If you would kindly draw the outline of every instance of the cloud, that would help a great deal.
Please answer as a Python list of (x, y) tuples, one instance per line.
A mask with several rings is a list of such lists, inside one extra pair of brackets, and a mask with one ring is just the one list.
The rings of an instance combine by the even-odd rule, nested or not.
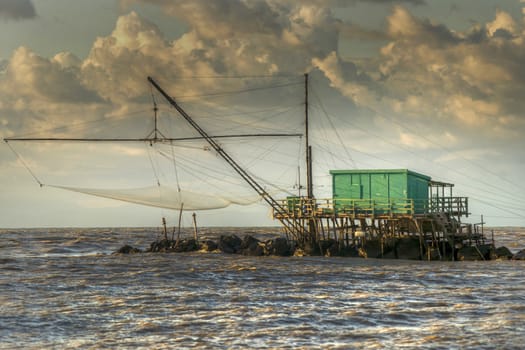
[[(381, 97), (386, 111), (390, 104), (398, 114), (413, 115), (432, 123), (435, 118), (454, 126), (459, 131), (470, 133), (489, 133), (493, 136), (516, 136), (516, 130), (523, 130), (522, 118), (517, 118), (525, 106), (521, 99), (517, 99), (516, 92), (525, 90), (524, 69), (520, 63), (525, 59), (525, 39), (517, 23), (505, 12), (497, 11), (495, 19), (484, 26), (476, 25), (463, 32), (454, 31), (441, 24), (425, 19), (419, 19), (403, 8), (398, 6), (387, 19), (387, 32), (390, 37), (389, 43), (382, 48), (379, 69), (382, 75), (382, 84), (385, 95)], [(416, 99), (418, 103), (410, 103)]]
[[(250, 81), (232, 79), (227, 81), (199, 79), (187, 80), (180, 77), (227, 75), (239, 76), (300, 74), (317, 69), (323, 73), (330, 85), (368, 114), (390, 115), (401, 120), (410, 120), (429, 126), (448, 125), (446, 132), (468, 133), (485, 132), (490, 124), (497, 135), (514, 135), (524, 127), (520, 114), (525, 104), (520, 96), (525, 85), (525, 71), (522, 66), (525, 56), (525, 43), (522, 25), (505, 12), (498, 10), (493, 20), (483, 25), (475, 25), (464, 31), (455, 31), (440, 23), (413, 15), (404, 6), (394, 5), (383, 30), (367, 30), (339, 20), (328, 5), (335, 5), (330, 1), (260, 1), (222, 0), (211, 2), (202, 0), (192, 1), (143, 0), (139, 1), (120, 1), (124, 8), (135, 2), (149, 3), (161, 7), (165, 13), (176, 17), (187, 24), (187, 31), (178, 38), (167, 39), (154, 23), (134, 12), (120, 16), (112, 33), (96, 39), (87, 57), (82, 60), (67, 52), (59, 53), (50, 59), (38, 56), (29, 49), (21, 48), (14, 53), (0, 76), (0, 88), (4, 94), (0, 105), (13, 111), (27, 103), (36, 111), (36, 105), (57, 106), (61, 103), (93, 105), (109, 102), (117, 110), (128, 110), (130, 104), (148, 102), (149, 89), (145, 76), (159, 77), (167, 90), (185, 96), (253, 87)], [(341, 41), (349, 38), (368, 40), (387, 41), (376, 57), (364, 61), (341, 57), (338, 52)], [(368, 1), (379, 3), (400, 3), (393, 1)], [(407, 1), (411, 4), (423, 4), (423, 1)], [(399, 134), (400, 141), (407, 137)]]
[(13, 136), (29, 130), (33, 131), (46, 130), (58, 125), (62, 125), (83, 119), (88, 115), (98, 110), (105, 103), (96, 92), (85, 87), (81, 81), (80, 60), (72, 54), (65, 52), (59, 53), (50, 59), (38, 55), (30, 49), (25, 47), (19, 47), (12, 55), (2, 69), (0, 76), (0, 121), (2, 125), (2, 136)]
[[(334, 17), (330, 9), (307, 4), (301, 5), (267, 1), (247, 2), (246, 1), (209, 1), (154, 1), (168, 13), (178, 16), (188, 24), (188, 31), (174, 41), (168, 41), (154, 24), (134, 12), (120, 17), (113, 32), (109, 36), (98, 38), (94, 44), (89, 55), (81, 66), (85, 84), (113, 102), (136, 98), (148, 91), (144, 83), (146, 75), (159, 76), (169, 83), (168, 88), (174, 91), (184, 89), (184, 96), (210, 91), (210, 82), (198, 81), (180, 83), (180, 76), (241, 75), (251, 76), (255, 75), (300, 74), (310, 70), (312, 57), (323, 58), (337, 50), (341, 22)], [(223, 83), (222, 90), (244, 87), (245, 82), (232, 81)]]
[(78, 78), (78, 64), (80, 61), (70, 53), (59, 53), (53, 59), (48, 59), (37, 55), (29, 49), (24, 47), (20, 47), (14, 53), (10, 60), (7, 70), (7, 78), (10, 82), (10, 89), (15, 89), (19, 94), (30, 97), (56, 102), (83, 103), (96, 102), (101, 101), (95, 93), (84, 88)]
[(389, 4), (394, 4), (405, 3), (413, 5), (425, 5), (427, 1), (423, 0), (351, 0), (351, 2), (359, 2), (375, 4), (382, 4), (380, 5)]
[(488, 35), (493, 37), (500, 36), (506, 37), (506, 39), (509, 39), (517, 35), (518, 35), (517, 26), (513, 18), (507, 13), (498, 9), (496, 13), (495, 19), (493, 21), (486, 24), (486, 27)]
[(0, 0), (0, 18), (3, 18), (5, 20), (19, 20), (35, 18), (36, 16), (36, 12), (33, 4), (31, 0)]
[(372, 80), (364, 73), (358, 71), (358, 67), (353, 63), (344, 61), (340, 59), (335, 51), (333, 51), (323, 59), (313, 58), (311, 63), (320, 70), (330, 82), (330, 85), (340, 91), (345, 96), (358, 105), (365, 106), (373, 99), (374, 92), (372, 90)]

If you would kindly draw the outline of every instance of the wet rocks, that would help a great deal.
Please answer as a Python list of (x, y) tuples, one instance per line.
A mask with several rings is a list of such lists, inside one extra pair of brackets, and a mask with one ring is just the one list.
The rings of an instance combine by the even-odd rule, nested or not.
[(243, 238), (240, 248), (240, 252), (242, 255), (251, 256), (260, 256), (264, 255), (264, 244), (254, 237), (250, 235), (248, 235)]
[(150, 244), (150, 248), (146, 252), (188, 252), (195, 251), (199, 249), (199, 245), (197, 243), (194, 239), (170, 240), (163, 239), (159, 241), (155, 241)]
[(242, 239), (235, 235), (231, 235), (229, 236), (220, 236), (218, 244), (218, 249), (224, 253), (233, 254), (240, 254), (248, 256), (261, 256), (265, 255), (286, 256), (292, 255), (293, 252), (290, 243), (284, 238), (280, 238), (280, 237), (262, 242), (249, 234)]
[(515, 254), (512, 258), (514, 260), (525, 260), (525, 249), (522, 250)]
[[(177, 240), (168, 240), (164, 239), (152, 242), (147, 252), (220, 252), (228, 254), (238, 254), (246, 256), (327, 256), (354, 257), (388, 259), (428, 260), (460, 260), (468, 261), (481, 260), (508, 259), (525, 260), (525, 249), (514, 255), (505, 247), (494, 248), (493, 244), (482, 244), (474, 246), (458, 244), (453, 252), (449, 246), (430, 247), (421, 242), (419, 237), (406, 236), (386, 240), (379, 238), (363, 240), (353, 245), (347, 245), (345, 241), (340, 241), (330, 238), (311, 243), (306, 243), (299, 246), (295, 242), (279, 237), (262, 241), (251, 235), (246, 235), (241, 238), (234, 234), (220, 236), (218, 240), (205, 239), (198, 241), (192, 238), (188, 238)], [(137, 249), (129, 246), (125, 246), (115, 253), (126, 254), (141, 252)]]
[(155, 241), (151, 243), (149, 249), (146, 251), (151, 252), (164, 252), (169, 251), (174, 244), (175, 243), (173, 240), (169, 240), (163, 239), (165, 240)]
[(175, 243), (172, 249), (173, 249), (174, 252), (188, 252), (195, 251), (199, 250), (199, 246), (196, 241), (196, 240), (192, 238), (190, 239), (185, 239), (177, 241)]
[(340, 253), (340, 246), (336, 240), (332, 239), (325, 239), (327, 240), (322, 240), (319, 242), (319, 246), (322, 254), (329, 257), (330, 256), (338, 256)]
[(369, 258), (381, 258), (381, 248), (380, 241), (376, 239), (371, 239), (373, 240), (368, 240), (364, 245), (363, 249), (366, 253), (366, 257)]
[(143, 251), (141, 250), (133, 247), (129, 245), (125, 245), (123, 246), (113, 253), (114, 254), (133, 254), (140, 253)]
[(223, 252), (229, 254), (234, 254), (239, 252), (241, 248), (242, 241), (239, 237), (235, 235), (231, 235), (227, 236), (225, 235), (221, 235), (218, 242), (218, 249)]
[(274, 239), (266, 241), (264, 247), (265, 255), (284, 256), (289, 256), (293, 254), (292, 248), (289, 242), (285, 238), (279, 237)]
[(403, 238), (400, 238), (396, 245), (395, 244), (396, 255), (398, 259), (419, 260), (421, 259), (421, 251), (420, 242), (419, 238), (415, 237), (407, 237)]
[(214, 251), (218, 249), (218, 245), (215, 241), (211, 240), (205, 240), (200, 243), (200, 250), (207, 251), (205, 252), (210, 252)]
[(457, 260), (460, 261), (473, 261), (484, 260), (484, 258), (480, 252), (476, 247), (472, 246), (466, 246), (459, 249), (458, 248), (457, 255)]
[(513, 256), (512, 252), (506, 247), (503, 246), (501, 247), (496, 248), (495, 253), (498, 258), (503, 259), (511, 259)]

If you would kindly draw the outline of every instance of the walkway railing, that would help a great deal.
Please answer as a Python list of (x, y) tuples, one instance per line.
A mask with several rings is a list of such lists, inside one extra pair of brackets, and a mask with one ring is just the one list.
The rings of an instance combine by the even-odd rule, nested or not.
[(434, 198), (427, 200), (410, 199), (406, 198), (374, 199), (309, 199), (305, 197), (290, 197), (281, 201), (281, 205), (285, 210), (283, 214), (276, 215), (274, 212), (274, 217), (278, 218), (279, 215), (285, 215), (289, 217), (300, 218), (325, 217), (348, 217), (359, 218), (392, 217), (411, 216), (419, 214), (429, 214), (441, 212), (448, 213), (455, 216), (459, 216), (468, 215), (468, 198), (464, 197), (452, 197)]

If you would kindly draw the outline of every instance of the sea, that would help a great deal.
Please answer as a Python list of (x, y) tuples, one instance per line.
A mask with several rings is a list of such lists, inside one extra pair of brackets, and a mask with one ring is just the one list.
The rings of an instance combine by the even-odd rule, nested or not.
[[(118, 255), (112, 253), (125, 244), (144, 249), (161, 234), (158, 228), (49, 228), (43, 229), (0, 229), (0, 349), (349, 349), (524, 349), (525, 342), (525, 261), (458, 262), (391, 260), (332, 257), (248, 257), (218, 253), (146, 253)], [(200, 228), (199, 238), (215, 238), (222, 234), (253, 235), (259, 238), (272, 237), (279, 234), (278, 228), (221, 228)], [(506, 245), (513, 253), (525, 248), (525, 228), (495, 228), (494, 233), (497, 246)], [(191, 230), (183, 230), (181, 235), (192, 235)]]

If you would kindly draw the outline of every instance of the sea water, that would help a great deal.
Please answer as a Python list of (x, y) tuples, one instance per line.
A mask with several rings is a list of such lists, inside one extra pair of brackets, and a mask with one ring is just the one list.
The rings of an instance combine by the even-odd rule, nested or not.
[[(522, 349), (525, 345), (525, 261), (439, 262), (322, 257), (247, 257), (217, 253), (145, 253), (130, 255), (111, 255), (125, 243), (143, 249), (159, 236), (156, 229), (122, 229), (30, 229), (0, 230), (0, 349), (37, 349), (60, 348), (91, 349), (137, 348), (150, 349), (177, 348), (243, 349), (247, 348), (412, 349)], [(263, 238), (275, 234), (278, 229), (218, 228), (199, 231), (199, 235), (250, 234)], [(525, 229), (501, 229), (495, 233), (514, 253), (525, 245)]]

